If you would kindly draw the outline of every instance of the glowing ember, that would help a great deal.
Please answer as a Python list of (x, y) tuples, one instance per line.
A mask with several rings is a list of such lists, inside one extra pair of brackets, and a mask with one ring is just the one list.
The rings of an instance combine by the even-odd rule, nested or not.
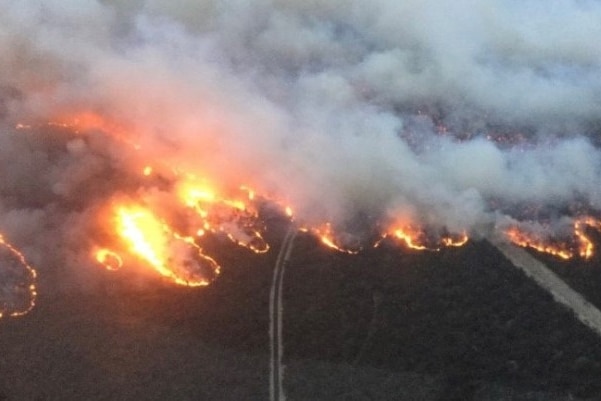
[(25, 315), (34, 307), (37, 294), (35, 283), (37, 275), (36, 271), (27, 263), (23, 254), (6, 241), (2, 235), (0, 236), (0, 318), (4, 316), (16, 317)]

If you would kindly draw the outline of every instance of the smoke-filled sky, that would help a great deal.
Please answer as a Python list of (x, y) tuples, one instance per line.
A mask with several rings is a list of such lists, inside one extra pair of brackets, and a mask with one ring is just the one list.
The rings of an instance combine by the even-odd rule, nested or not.
[[(104, 202), (117, 196), (133, 198), (163, 191), (135, 178), (144, 163), (205, 175), (224, 188), (236, 188), (243, 184), (293, 205), (299, 219), (313, 223), (330, 221), (344, 230), (359, 215), (371, 225), (401, 217), (453, 232), (486, 233), (508, 219), (563, 221), (579, 211), (590, 213), (601, 209), (601, 152), (596, 145), (601, 128), (601, 3), (590, 0), (443, 0), (255, 0), (147, 0), (44, 0), (20, 1), (0, 0), (0, 230), (43, 271), (45, 265), (77, 265), (89, 256), (89, 231)], [(52, 125), (87, 114), (99, 115), (109, 123), (84, 132)]]

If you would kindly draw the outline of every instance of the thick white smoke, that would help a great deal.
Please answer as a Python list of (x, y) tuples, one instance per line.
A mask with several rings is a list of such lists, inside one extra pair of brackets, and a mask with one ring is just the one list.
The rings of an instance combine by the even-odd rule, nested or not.
[[(81, 262), (86, 233), (103, 201), (117, 192), (131, 196), (139, 192), (131, 171), (147, 160), (218, 179), (226, 187), (247, 184), (293, 204), (300, 219), (312, 222), (330, 221), (344, 229), (358, 214), (374, 224), (399, 215), (453, 232), (489, 230), (504, 219), (561, 218), (578, 210), (601, 210), (601, 153), (596, 144), (601, 124), (601, 3), (590, 0), (496, 0), (474, 1), (407, 0), (347, 1), (332, 0), (230, 1), (186, 0), (91, 1), (74, 0), (18, 1), (0, 0), (0, 229), (38, 265)], [(45, 124), (62, 116), (93, 112), (126, 127), (119, 141), (109, 141), (99, 132), (85, 136)], [(18, 123), (33, 125), (32, 129), (15, 129)], [(138, 144), (141, 151), (131, 151), (128, 143)]]

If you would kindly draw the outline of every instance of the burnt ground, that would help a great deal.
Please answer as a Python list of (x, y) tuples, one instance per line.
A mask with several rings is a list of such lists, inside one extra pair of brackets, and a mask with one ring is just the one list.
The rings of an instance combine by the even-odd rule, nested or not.
[[(572, 314), (504, 259), (498, 251), (485, 241), (469, 243), (462, 248), (425, 253), (385, 246), (353, 256), (331, 252), (304, 234), (297, 239), (285, 280), (284, 332), (286, 373), (285, 388), (289, 400), (601, 400), (601, 339), (573, 318)], [(127, 269), (115, 273), (94, 271), (94, 286), (56, 289), (55, 276), (42, 281), (37, 308), (24, 318), (0, 321), (0, 401), (94, 400), (268, 400), (268, 301), (272, 270), (282, 229), (275, 224), (269, 233), (275, 250), (260, 256), (216, 241), (212, 246), (224, 267), (221, 277), (209, 287), (198, 289), (176, 288), (151, 278), (139, 284)], [(563, 262), (540, 257), (592, 302), (601, 307), (601, 260)]]

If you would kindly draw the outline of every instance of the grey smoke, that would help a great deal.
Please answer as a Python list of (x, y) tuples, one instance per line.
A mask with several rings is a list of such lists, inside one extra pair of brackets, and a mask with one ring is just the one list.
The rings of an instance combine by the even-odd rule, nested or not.
[[(524, 205), (536, 205), (546, 218), (569, 219), (576, 203), (586, 213), (601, 210), (601, 153), (597, 146), (601, 125), (601, 2), (582, 0), (527, 0), (447, 1), (417, 0), (339, 1), (335, 0), (177, 1), (16, 1), (0, 0), (0, 133), (0, 229), (37, 264), (83, 264), (89, 244), (85, 234), (94, 229), (94, 215), (116, 192), (121, 196), (149, 196), (154, 190), (137, 183), (132, 171), (148, 160), (218, 178), (225, 187), (247, 184), (294, 204), (299, 218), (311, 222), (331, 221), (342, 229), (360, 213), (374, 224), (402, 214), (437, 228), (483, 234), (503, 222), (541, 218), (523, 211)], [(141, 152), (107, 139), (101, 131), (82, 135), (42, 123), (71, 111), (94, 111), (129, 127), (128, 140), (141, 146)], [(34, 124), (32, 130), (16, 130), (17, 123)]]

